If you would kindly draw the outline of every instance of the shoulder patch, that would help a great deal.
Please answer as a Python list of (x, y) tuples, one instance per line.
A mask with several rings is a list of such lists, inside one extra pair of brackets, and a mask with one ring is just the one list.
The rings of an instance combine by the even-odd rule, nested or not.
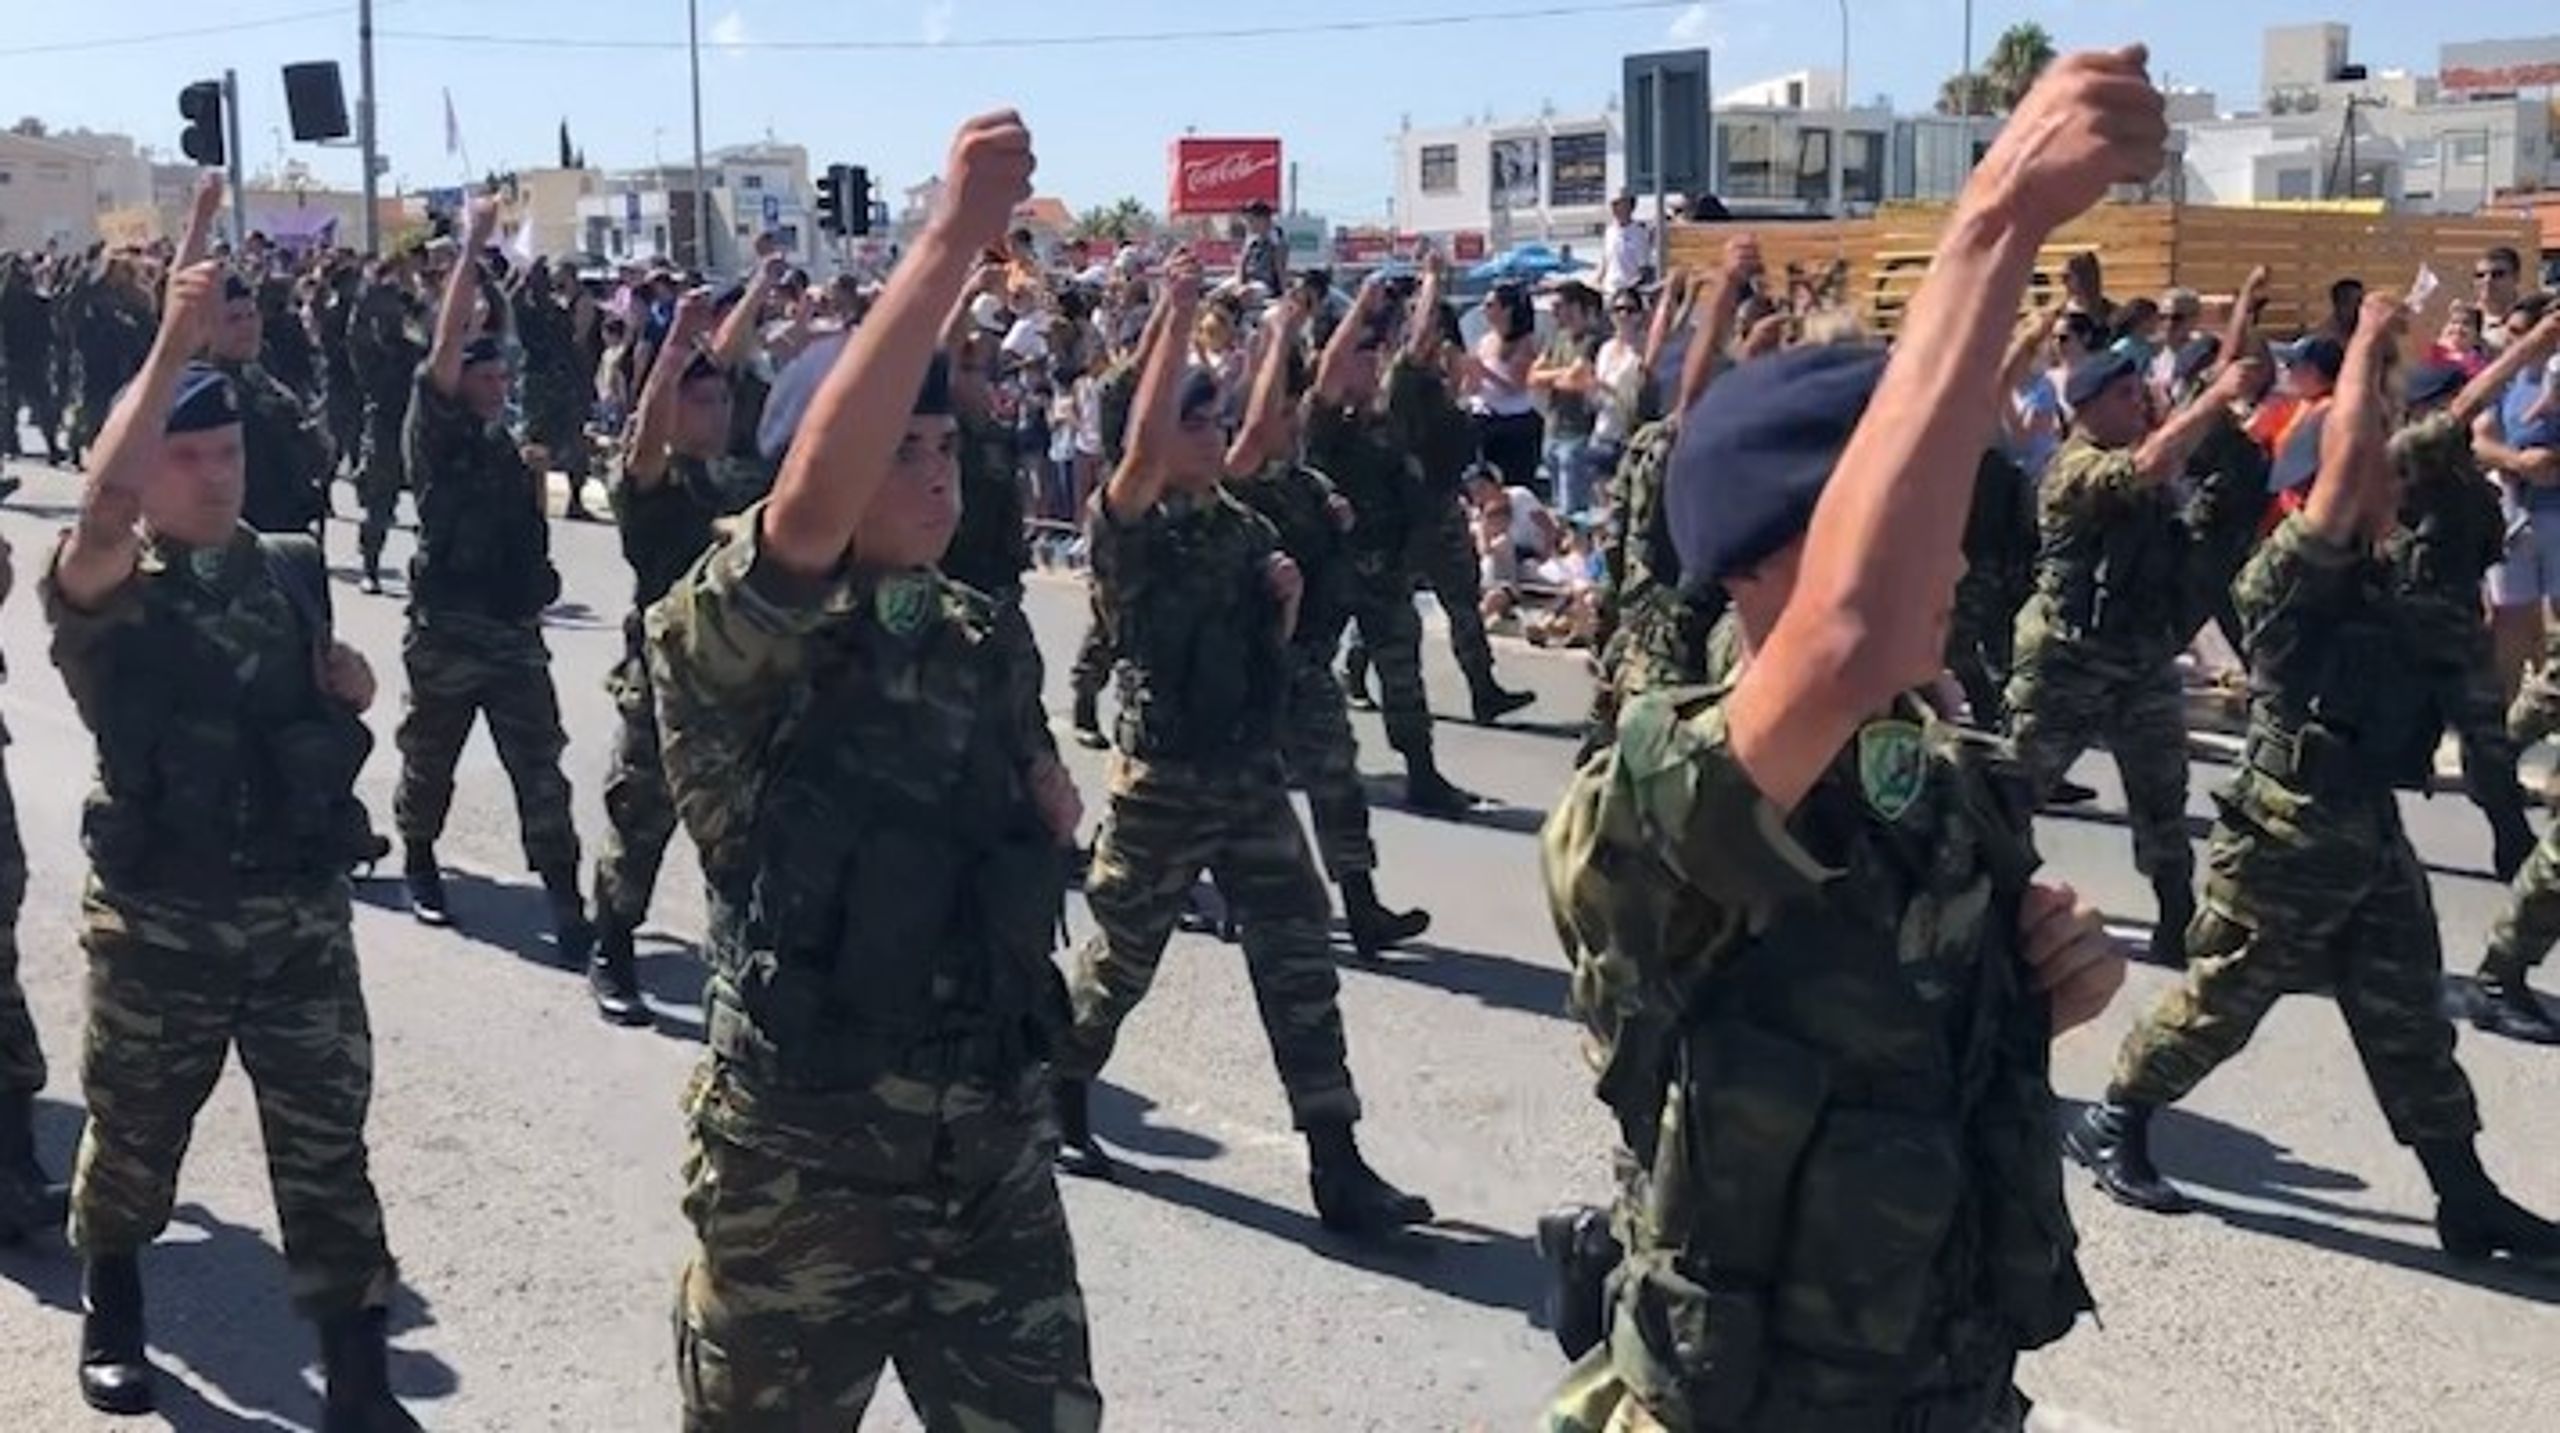
[(1857, 767), (1862, 791), (1870, 806), (1887, 821), (1899, 821), (1915, 804), (1925, 784), (1926, 762), (1923, 728), (1912, 722), (1896, 718), (1871, 722), (1859, 730), (1857, 742)]

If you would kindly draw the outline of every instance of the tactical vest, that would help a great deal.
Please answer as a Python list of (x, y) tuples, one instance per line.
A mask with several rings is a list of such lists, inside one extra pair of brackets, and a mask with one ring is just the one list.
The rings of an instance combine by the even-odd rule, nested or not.
[(2288, 624), (2299, 640), (2278, 651), (2259, 644), (2251, 650), (2252, 710), (2247, 764), (2302, 791), (2428, 789), (2445, 716), (2422, 672), (2432, 657), (2403, 600), (2392, 592), (2394, 574), (2383, 562), (2367, 559), (2357, 563), (2355, 599), (2331, 621)]
[(352, 791), (373, 739), (362, 720), (320, 691), (314, 676), (315, 618), (300, 611), (262, 548), (237, 540), (228, 553), (227, 597), (175, 569), (140, 573), (142, 615), (105, 633), (101, 665), (113, 682), (87, 712), (99, 750), (99, 783), (83, 810), (83, 842), (100, 879), (111, 888), (217, 903), (338, 875), (369, 853), (370, 827)]
[(1303, 465), (1292, 463), (1271, 466), (1252, 478), (1230, 484), (1228, 491), (1274, 526), (1282, 548), (1300, 568), (1303, 589), (1291, 645), (1301, 649), (1319, 649), (1328, 657), (1335, 651), (1350, 617), (1349, 571), (1345, 535), (1333, 517), (1327, 500), (1336, 494), (1329, 478)]
[(1136, 759), (1216, 760), (1272, 753), (1287, 680), (1283, 649), (1272, 637), (1280, 614), (1254, 557), (1269, 539), (1267, 524), (1221, 489), (1178, 510), (1173, 499), (1111, 545), (1116, 555), (1095, 562), (1102, 612), (1121, 659), (1117, 666), (1117, 748)]
[(242, 520), (257, 531), (274, 533), (305, 532), (328, 510), (320, 484), (326, 477), (327, 459), (308, 431), (309, 416), (296, 394), (256, 362), (221, 365), (231, 378), (242, 405), (244, 476)]
[(2063, 632), (2144, 650), (2177, 648), (2178, 600), (2184, 569), (2186, 529), (2171, 489), (2162, 483), (2130, 496), (2125, 507), (2102, 518), (2082, 513), (2048, 513), (2042, 525), (2040, 585), (2054, 600)]
[[(2014, 951), (2019, 901), (2034, 863), (2020, 783), (1982, 747), (1928, 727), (1914, 818), (1888, 821), (1861, 791), (1862, 739), (1789, 820), (1807, 851), (1840, 874), (1777, 910), (1759, 932), (1663, 928), (1664, 905), (1633, 895), (1606, 917), (1625, 945), (1651, 944), (1657, 960), (1696, 942), (1723, 942), (1680, 1008), (1655, 1008), (1674, 997), (1630, 976), (1616, 952), (1586, 953), (1574, 974), (1580, 1007), (1615, 1005), (1620, 1016), (1601, 1081), (1632, 1162), (1620, 1222), (1637, 1233), (1620, 1276), (1612, 1364), (1667, 1427), (1800, 1433), (1889, 1433), (1939, 1425), (1914, 1413), (1942, 1397), (1958, 1408), (2005, 1391), (2013, 1353), (2058, 1339), (2093, 1302), (2078, 1270), (2056, 1148), (2048, 1066), (2050, 1015)], [(1576, 795), (1549, 828), (1550, 854), (1598, 870), (1609, 891), (1665, 879), (1614, 865), (1634, 853), (1609, 843), (1558, 852)], [(1618, 780), (1615, 763), (1649, 738), (1630, 729), (1616, 754), (1576, 778), (1580, 785)]]
[(506, 622), (535, 618), (560, 594), (560, 582), (549, 556), (549, 525), (538, 482), (504, 430), (482, 422), (459, 402), (422, 392), (409, 415), (406, 449), (412, 456), (410, 479), (418, 495), (422, 534), (409, 568), (413, 610), (427, 613), (452, 612)]
[(826, 657), (771, 746), (747, 857), (736, 869), (711, 870), (709, 1038), (714, 1051), (763, 1081), (808, 1090), (858, 1090), (889, 1074), (934, 1080), (1005, 1080), (1042, 1056), (1045, 999), (1058, 989), (1048, 959), (1062, 912), (1066, 863), (1031, 799), (1024, 774), (1030, 755), (1013, 735), (1003, 645), (990, 639), (992, 618), (974, 600), (938, 583), (946, 614), (907, 639), (890, 635), (866, 607)]
[(945, 574), (984, 594), (1001, 595), (1018, 589), (1030, 560), (1025, 528), (1023, 496), (1015, 465), (1015, 439), (1010, 426), (972, 417), (961, 422), (959, 465), (961, 509), (957, 526), (938, 566)]

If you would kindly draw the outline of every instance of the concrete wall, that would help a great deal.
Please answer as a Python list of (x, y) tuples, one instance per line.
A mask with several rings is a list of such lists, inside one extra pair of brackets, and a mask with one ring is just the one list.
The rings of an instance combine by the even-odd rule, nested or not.
[(86, 246), (98, 236), (97, 219), (100, 210), (95, 161), (78, 150), (12, 134), (0, 133), (0, 249), (38, 249), (51, 242), (66, 247)]

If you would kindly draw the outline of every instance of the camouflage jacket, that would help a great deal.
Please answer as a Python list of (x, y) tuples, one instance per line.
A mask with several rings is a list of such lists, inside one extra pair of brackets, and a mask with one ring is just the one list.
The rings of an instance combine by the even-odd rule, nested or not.
[(295, 391), (257, 362), (221, 364), (232, 380), (242, 408), (244, 463), (243, 521), (260, 532), (306, 531), (327, 511), (326, 489), (336, 458), (322, 418)]
[(1229, 482), (1227, 490), (1271, 524), (1281, 547), (1301, 569), (1303, 585), (1293, 647), (1333, 653), (1351, 613), (1351, 574), (1346, 557), (1348, 536), (1333, 514), (1332, 505), (1339, 494), (1325, 474), (1299, 463), (1278, 463), (1249, 478)]
[(1477, 437), (1472, 420), (1456, 401), (1446, 375), (1435, 367), (1417, 363), (1401, 353), (1389, 364), (1385, 379), (1385, 411), (1402, 449), (1419, 460), (1423, 487), (1429, 495), (1457, 495), (1465, 471), (1477, 454)]
[(419, 516), (419, 542), (410, 566), (411, 613), (457, 613), (500, 622), (532, 622), (560, 593), (559, 577), (550, 560), (546, 484), (529, 466), (505, 424), (483, 419), (458, 398), (439, 393), (421, 363), (404, 420), (404, 457)]
[(1399, 444), (1394, 427), (1379, 413), (1324, 403), (1311, 394), (1306, 406), (1304, 448), (1306, 463), (1327, 475), (1358, 516), (1348, 541), (1354, 567), (1363, 580), (1381, 580), (1399, 572), (1422, 507), (1423, 491), (1418, 462)]
[(1597, 1430), (1630, 1397), (1666, 1427), (1778, 1431), (1858, 1412), (1884, 1428), (1920, 1404), (2006, 1395), (2013, 1353), (2057, 1339), (2091, 1303), (2078, 1271), (2052, 1126), (2046, 1003), (2028, 986), (2017, 943), (2018, 902), (2034, 864), (2023, 799), (1999, 749), (1943, 724), (1915, 697), (1862, 727), (1794, 814), (1762, 799), (1726, 744), (1722, 685), (1632, 700), (1613, 748), (1577, 772), (1542, 833), (1543, 872), (1592, 1066), (1628, 1152), (1616, 1223), (1628, 1255), (1614, 1283), (1616, 1336), (1577, 1367), (1549, 1416), (1550, 1429)]
[(2496, 489), (2475, 461), (2470, 427), (2441, 412), (2415, 420), (2392, 436), (2389, 449), (2404, 482), (2398, 529), (2387, 542), (2386, 553), (2403, 597), (2446, 609), (2441, 615), (2479, 625), (2479, 586), (2489, 569), (2502, 559), (2506, 543), (2505, 521)]
[(1695, 597), (1684, 595), (1676, 553), (1670, 544), (1666, 524), (1665, 486), (1678, 434), (1677, 419), (1649, 423), (1632, 436), (1615, 471), (1611, 521), (1604, 538), (1600, 661), (1603, 679), (1623, 697), (1656, 687), (1687, 685), (1707, 680), (1708, 638), (1726, 605), (1721, 587)]
[(2076, 432), (2054, 455), (2041, 481), (2035, 587), (2018, 624), (2019, 661), (2025, 665), (2050, 646), (2066, 646), (2082, 657), (2134, 668), (2166, 661), (2179, 650), (2177, 598), (2187, 540), (2175, 494), (2169, 484), (2142, 476), (2131, 449), (2105, 449)]
[(1279, 606), (1269, 591), (1267, 567), (1281, 545), (1272, 525), (1221, 488), (1201, 495), (1172, 494), (1137, 518), (1119, 518), (1098, 498), (1088, 525), (1096, 610), (1118, 657), (1118, 751), (1141, 760), (1275, 761), (1278, 719), (1287, 689)]
[(1011, 426), (984, 417), (966, 416), (960, 422), (958, 462), (961, 508), (958, 525), (939, 566), (945, 574), (985, 594), (999, 597), (1018, 592), (1030, 559), (1022, 486), (1017, 475), (1015, 438)]

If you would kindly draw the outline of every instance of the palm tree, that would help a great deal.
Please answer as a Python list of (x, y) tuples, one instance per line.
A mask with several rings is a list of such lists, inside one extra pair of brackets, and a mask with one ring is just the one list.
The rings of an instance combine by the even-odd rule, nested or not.
[[(2026, 22), (2009, 27), (2000, 34), (1980, 70), (1949, 77), (1942, 85), (1936, 108), (1942, 113), (1998, 114), (2013, 109), (2057, 54), (2051, 34), (2038, 23)], [(1972, 104), (1965, 104), (1969, 90)]]
[(1076, 219), (1072, 237), (1093, 241), (1128, 242), (1150, 232), (1156, 225), (1155, 215), (1136, 197), (1125, 196), (1107, 206), (1096, 206), (1085, 211)]

